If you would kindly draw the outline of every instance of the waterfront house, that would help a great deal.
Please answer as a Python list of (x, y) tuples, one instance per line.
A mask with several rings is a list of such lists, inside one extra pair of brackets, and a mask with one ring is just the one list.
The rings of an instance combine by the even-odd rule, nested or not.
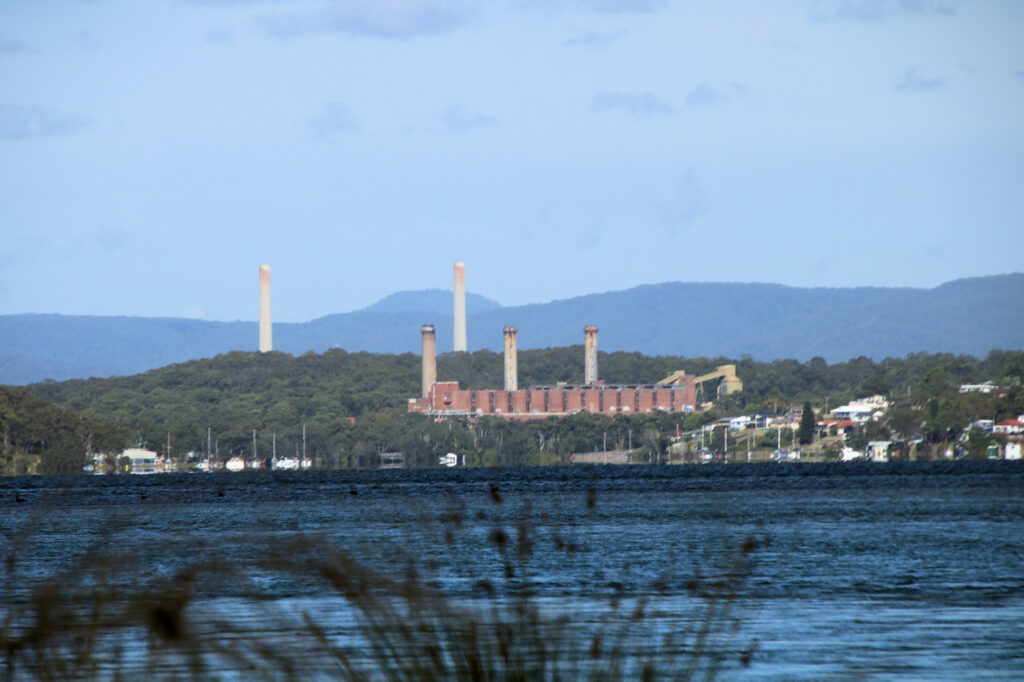
[(892, 444), (892, 441), (872, 441), (867, 444), (865, 454), (869, 460), (875, 462), (889, 462), (889, 450)]
[(995, 424), (992, 430), (993, 433), (1008, 435), (1017, 435), (1024, 434), (1024, 415), (1020, 415), (1015, 419), (1009, 419), (1003, 420)]
[(135, 474), (150, 474), (157, 473), (157, 461), (158, 455), (156, 452), (140, 448), (130, 448), (125, 450), (121, 454), (121, 458), (128, 458), (130, 462), (130, 473)]

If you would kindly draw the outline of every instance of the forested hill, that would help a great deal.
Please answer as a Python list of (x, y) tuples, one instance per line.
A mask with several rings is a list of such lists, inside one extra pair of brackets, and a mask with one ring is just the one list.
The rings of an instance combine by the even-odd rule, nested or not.
[(115, 424), (113, 420), (103, 418), (88, 410), (76, 410), (65, 408), (39, 398), (24, 388), (0, 387), (0, 475), (15, 475), (31, 473), (56, 474), (78, 474), (88, 460), (86, 453), (93, 451), (120, 450), (130, 442), (134, 431), (123, 424)]
[[(428, 420), (419, 415), (406, 416), (407, 400), (420, 392), (420, 358), (415, 354), (387, 355), (330, 350), (322, 354), (310, 353), (295, 357), (282, 353), (234, 352), (213, 358), (173, 365), (134, 376), (35, 384), (27, 388), (33, 395), (72, 410), (89, 410), (128, 433), (125, 445), (143, 443), (158, 449), (169, 437), (179, 451), (204, 450), (209, 429), (224, 452), (241, 451), (250, 446), (255, 429), (266, 440), (273, 433), (285, 453), (300, 443), (304, 424), (310, 443), (322, 452), (378, 452), (391, 448), (416, 450), (427, 447), (421, 436), (439, 437), (451, 426), (438, 425), (439, 432), (420, 430)], [(866, 358), (831, 365), (817, 357), (803, 364), (790, 359), (761, 364), (748, 358), (735, 363), (745, 389), (717, 403), (722, 412), (782, 410), (812, 398), (835, 405), (856, 396), (880, 393), (936, 407), (927, 414), (961, 428), (977, 413), (994, 419), (1024, 411), (1019, 385), (1024, 375), (1024, 351), (990, 353), (986, 358), (923, 354), (877, 363)], [(699, 375), (728, 360), (724, 358), (651, 357), (635, 353), (599, 353), (599, 376), (610, 383), (650, 383), (680, 368)], [(566, 381), (577, 383), (583, 379), (583, 346), (521, 351), (519, 366), (520, 387)], [(501, 353), (481, 350), (438, 357), (438, 378), (458, 381), (466, 388), (500, 388), (503, 376)], [(957, 385), (988, 380), (1016, 387), (997, 402), (966, 410), (958, 401)], [(625, 422), (638, 428), (646, 420), (667, 420), (689, 429), (692, 419), (670, 414), (630, 415)], [(566, 429), (598, 418), (585, 416), (567, 421)], [(995, 401), (997, 397), (971, 393), (966, 399)], [(8, 422), (0, 413), (0, 426)]]
[[(519, 328), (519, 349), (555, 347), (581, 343), (584, 324), (599, 326), (599, 348), (655, 355), (750, 357), (768, 361), (781, 358), (807, 360), (818, 355), (832, 363), (862, 356), (878, 360), (917, 352), (967, 354), (982, 358), (992, 349), (1024, 349), (1024, 273), (957, 280), (932, 289), (890, 288), (809, 289), (763, 284), (663, 283), (533, 305), (502, 308), (480, 296), (469, 299), (468, 336), (470, 349), (501, 349), (503, 326), (513, 324)], [(42, 380), (128, 375), (175, 363), (257, 346), (256, 322), (211, 322), (171, 318), (75, 317), (52, 315), (0, 315), (0, 384), (24, 384)], [(436, 325), (439, 350), (451, 348), (451, 315), (446, 311), (451, 292), (405, 292), (357, 312), (332, 315), (301, 324), (274, 324), (274, 349), (295, 355), (332, 348), (380, 353), (419, 353), (421, 323)]]

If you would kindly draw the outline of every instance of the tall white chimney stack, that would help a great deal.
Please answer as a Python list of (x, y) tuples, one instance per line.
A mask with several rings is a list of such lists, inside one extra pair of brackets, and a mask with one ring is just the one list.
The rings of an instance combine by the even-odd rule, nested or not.
[(454, 262), (454, 311), (453, 315), (454, 321), (453, 348), (454, 352), (467, 352), (466, 307), (465, 272), (464, 261)]
[(262, 264), (259, 268), (260, 295), (259, 310), (259, 339), (258, 344), (259, 352), (268, 352), (272, 350), (272, 331), (271, 316), (270, 293), (270, 265)]
[(504, 327), (504, 389), (507, 391), (514, 391), (518, 390), (517, 385), (517, 327), (509, 325)]
[(591, 325), (584, 327), (585, 337), (585, 372), (584, 381), (585, 385), (593, 385), (597, 380), (598, 375), (597, 368), (597, 337), (598, 327)]
[(422, 368), (421, 394), (423, 398), (429, 397), (431, 388), (436, 382), (436, 346), (435, 329), (433, 325), (425, 324), (421, 326), (422, 348), (422, 354), (421, 358)]

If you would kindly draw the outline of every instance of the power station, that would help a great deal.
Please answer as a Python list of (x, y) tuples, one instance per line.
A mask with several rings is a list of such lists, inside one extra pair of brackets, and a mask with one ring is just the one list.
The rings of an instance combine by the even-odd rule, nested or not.
[[(422, 345), (422, 376), (420, 397), (408, 400), (408, 412), (427, 414), (435, 417), (492, 415), (520, 419), (560, 416), (582, 411), (607, 414), (643, 413), (658, 410), (670, 412), (690, 412), (696, 408), (698, 388), (713, 381), (717, 387), (716, 397), (742, 390), (742, 381), (735, 375), (735, 365), (722, 365), (713, 372), (699, 377), (679, 371), (654, 384), (634, 385), (606, 385), (598, 379), (598, 326), (584, 326), (584, 383), (580, 386), (562, 384), (535, 386), (528, 389), (518, 389), (517, 326), (504, 326), (504, 381), (502, 389), (469, 390), (460, 388), (458, 381), (437, 381), (435, 327), (427, 323), (421, 327)], [(465, 266), (461, 260), (454, 263), (453, 352), (467, 352)]]
[(516, 419), (540, 418), (566, 415), (581, 411), (611, 415), (649, 412), (655, 410), (671, 412), (688, 412), (694, 410), (696, 403), (696, 377), (679, 372), (670, 377), (671, 382), (647, 385), (606, 385), (597, 378), (597, 326), (584, 327), (585, 341), (585, 383), (581, 386), (559, 384), (518, 389), (517, 371), (516, 326), (504, 327), (504, 358), (505, 380), (504, 389), (462, 390), (457, 381), (437, 381), (433, 325), (423, 325), (423, 383), (420, 397), (408, 399), (409, 413), (422, 413), (437, 417), (493, 415)]
[[(460, 388), (458, 381), (437, 381), (437, 344), (434, 324), (424, 324), (421, 328), (421, 394), (408, 400), (409, 413), (424, 413), (435, 417), (491, 415), (520, 419), (567, 415), (580, 411), (608, 414), (646, 413), (655, 410), (671, 412), (689, 412), (696, 408), (698, 387), (713, 381), (717, 386), (717, 397), (742, 390), (742, 381), (735, 375), (735, 365), (722, 365), (714, 372), (698, 377), (679, 371), (654, 384), (606, 385), (598, 379), (598, 326), (584, 326), (584, 383), (579, 386), (562, 384), (534, 386), (528, 389), (518, 389), (517, 326), (504, 326), (504, 384), (502, 389), (466, 390)], [(467, 352), (465, 264), (458, 260), (454, 263), (453, 352)], [(262, 354), (273, 350), (270, 289), (270, 265), (259, 265), (259, 304), (258, 349)]]

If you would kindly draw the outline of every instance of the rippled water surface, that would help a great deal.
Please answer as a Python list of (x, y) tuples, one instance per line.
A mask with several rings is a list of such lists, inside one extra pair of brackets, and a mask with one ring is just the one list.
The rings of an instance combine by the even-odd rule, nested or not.
[[(496, 527), (507, 530), (511, 548), (526, 527), (532, 552), (521, 564), (540, 602), (553, 610), (574, 611), (579, 618), (616, 596), (628, 600), (656, 597), (653, 617), (669, 627), (686, 616), (690, 579), (722, 572), (748, 536), (771, 540), (754, 552), (754, 570), (741, 588), (733, 614), (742, 620), (736, 644), (758, 643), (749, 668), (730, 668), (730, 676), (777, 679), (963, 678), (973, 674), (989, 679), (1024, 679), (1024, 468), (1017, 463), (983, 463), (876, 465), (758, 465), (222, 474), (132, 477), (14, 478), (0, 480), (0, 518), (5, 556), (16, 548), (18, 577), (8, 589), (8, 604), (18, 603), (19, 588), (90, 560), (99, 553), (124, 558), (142, 575), (169, 575), (207, 554), (249, 566), (272, 547), (286, 547), (300, 536), (327, 542), (388, 575), (399, 575), (414, 561), (429, 583), (460, 599), (472, 599), (481, 579), (501, 583), (511, 553), (501, 554), (493, 540)], [(248, 576), (269, 601), (313, 610), (326, 604), (323, 585), (302, 576)], [(229, 604), (244, 593), (222, 584), (196, 587), (207, 604)]]

